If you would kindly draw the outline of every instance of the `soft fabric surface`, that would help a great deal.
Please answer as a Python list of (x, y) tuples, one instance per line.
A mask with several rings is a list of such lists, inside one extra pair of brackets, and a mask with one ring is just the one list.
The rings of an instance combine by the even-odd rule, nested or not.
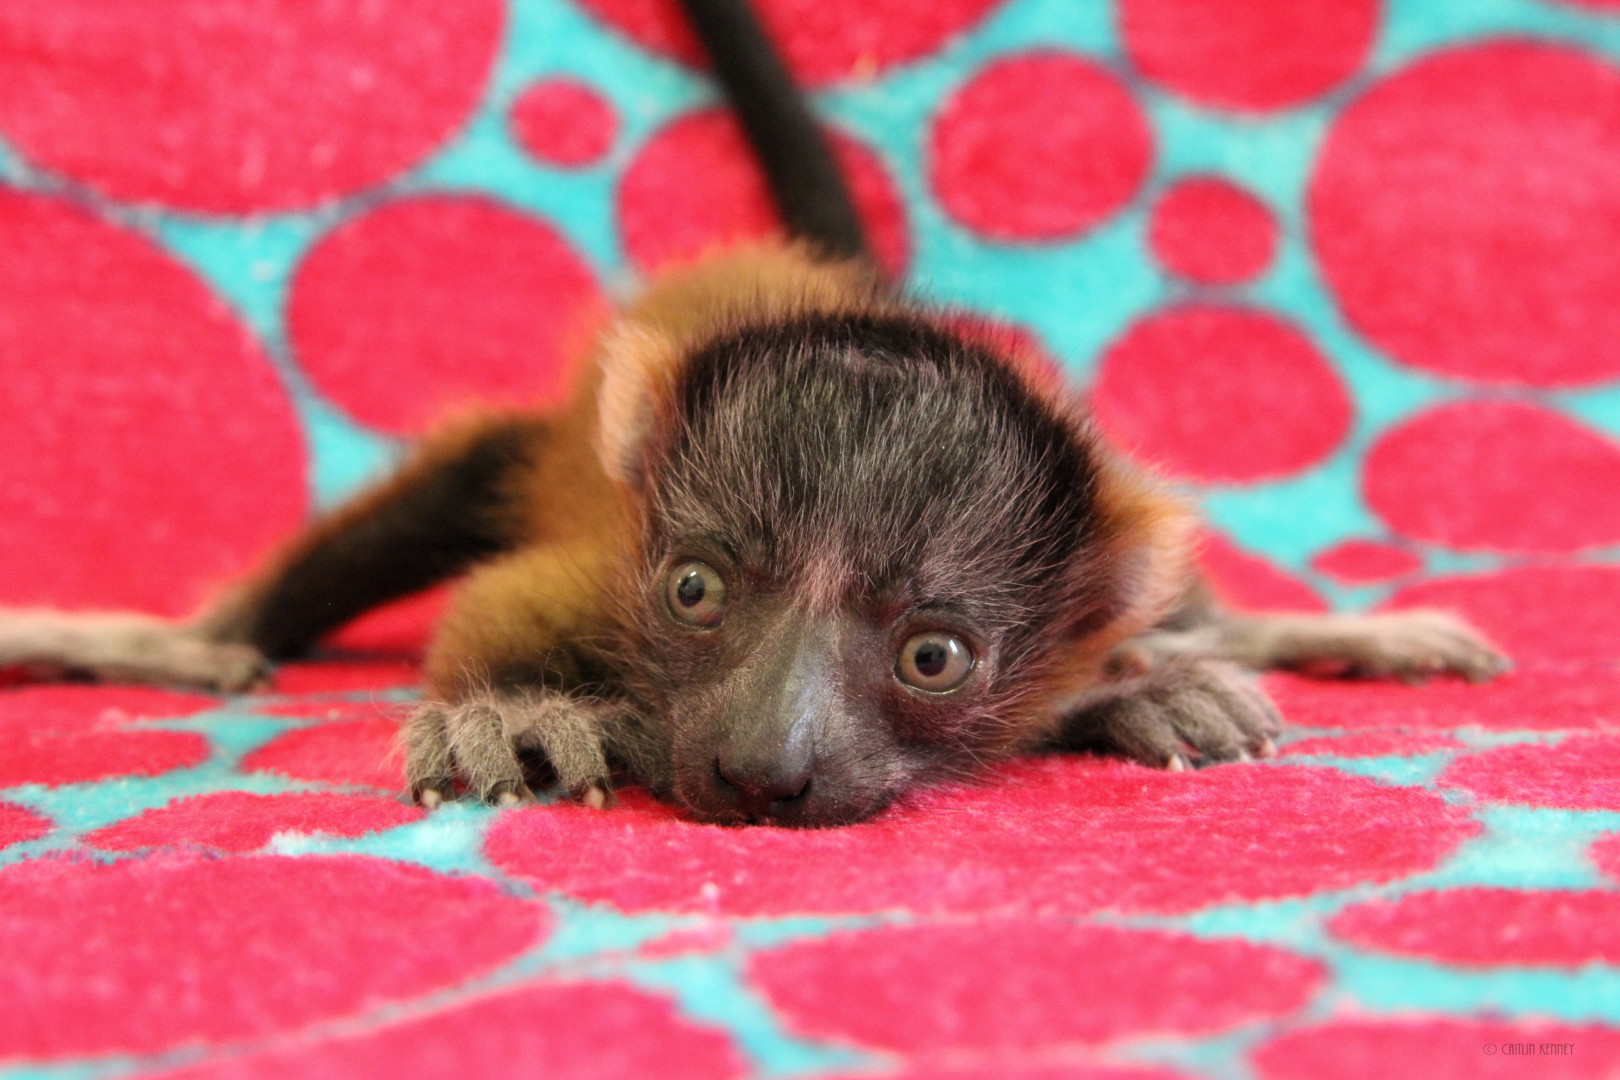
[[(929, 298), (999, 320), (1089, 387), (1102, 429), (1199, 495), (1211, 518), (1203, 559), (1224, 593), (1242, 605), (1320, 610), (1436, 605), (1464, 612), (1518, 662), (1490, 687), (1268, 682), (1291, 722), (1277, 760), (1174, 775), (1092, 758), (1016, 762), (978, 784), (926, 792), (869, 824), (817, 833), (696, 826), (633, 790), (608, 814), (556, 802), (508, 812), (460, 804), (430, 816), (398, 800), (402, 766), (392, 744), (440, 594), (367, 618), (326, 655), (282, 668), (268, 693), (239, 697), (3, 681), (0, 716), (0, 1077), (440, 1076), (1336, 1080), (1344, 1076), (1600, 1078), (1620, 1070), (1620, 203), (1620, 6), (1612, 0), (1112, 0), (758, 0), (829, 123), (884, 258)], [(386, 467), (408, 435), (466, 400), (557, 402), (591, 320), (637, 273), (771, 223), (761, 186), (669, 0), (16, 0), (0, 10), (0, 451), (0, 602), (186, 612), (301, 521)]]

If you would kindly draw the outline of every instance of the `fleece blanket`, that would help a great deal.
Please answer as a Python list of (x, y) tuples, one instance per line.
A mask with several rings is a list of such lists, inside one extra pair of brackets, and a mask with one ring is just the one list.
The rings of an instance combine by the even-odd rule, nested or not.
[[(1202, 560), (1234, 604), (1324, 610), (1438, 605), (1464, 613), (1514, 657), (1514, 672), (1485, 687), (1268, 680), (1290, 723), (1277, 760), (1172, 774), (1095, 758), (1025, 760), (850, 828), (809, 833), (696, 826), (633, 790), (607, 814), (556, 801), (509, 811), (457, 804), (430, 816), (404, 802), (394, 740), (438, 595), (369, 618), (249, 697), (34, 683), (13, 672), (0, 689), (0, 1078), (433, 1076), (1332, 1080), (1339, 1077), (1600, 1077), (1620, 1072), (1620, 4), (1610, 0), (931, 0), (758, 0), (831, 130), (884, 259), (928, 299), (1000, 320), (1087, 389), (1106, 434), (1201, 498), (1210, 522)], [(384, 470), (411, 434), (463, 401), (558, 401), (592, 311), (662, 263), (773, 225), (761, 185), (669, 0), (10, 0), (0, 18), (0, 602), (187, 612), (300, 523)]]

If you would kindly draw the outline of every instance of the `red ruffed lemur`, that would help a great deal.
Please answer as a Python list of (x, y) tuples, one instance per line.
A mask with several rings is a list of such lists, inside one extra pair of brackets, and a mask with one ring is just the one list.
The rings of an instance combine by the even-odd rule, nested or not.
[(390, 481), (315, 524), (216, 606), (183, 625), (137, 616), (13, 612), (0, 619), (0, 663), (40, 665), (96, 677), (241, 689), (368, 608), (464, 574), (427, 657), (424, 698), (403, 731), (411, 796), (431, 808), (463, 788), (493, 804), (523, 801), (544, 781), (593, 806), (611, 804), (614, 777), (631, 777), (705, 821), (823, 827), (862, 820), (914, 787), (1037, 748), (1102, 750), (1168, 769), (1270, 754), (1278, 717), (1246, 669), (1289, 667), (1328, 673), (1416, 678), (1446, 672), (1483, 680), (1505, 663), (1476, 633), (1446, 614), (1240, 616), (1212, 603), (1188, 564), (1190, 511), (1099, 440), (1079, 401), (1036, 377), (1034, 364), (900, 293), (874, 267), (848, 192), (797, 89), (743, 0), (684, 0), (760, 162), (792, 241), (743, 246), (662, 274), (604, 327), (572, 406), (559, 415), (485, 413), (430, 436)]

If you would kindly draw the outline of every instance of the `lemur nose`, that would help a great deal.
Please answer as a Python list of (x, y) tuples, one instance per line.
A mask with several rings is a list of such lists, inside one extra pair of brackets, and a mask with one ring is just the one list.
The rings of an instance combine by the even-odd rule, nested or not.
[(715, 760), (715, 773), (717, 786), (722, 795), (750, 820), (778, 818), (790, 811), (807, 797), (811, 785), (812, 765), (809, 759), (796, 756), (782, 758), (763, 766), (729, 760), (723, 754)]

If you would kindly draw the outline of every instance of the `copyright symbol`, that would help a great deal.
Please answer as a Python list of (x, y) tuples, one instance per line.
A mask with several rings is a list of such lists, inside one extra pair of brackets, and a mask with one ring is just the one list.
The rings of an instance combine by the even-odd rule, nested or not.
[(1482, 1048), (1484, 1054), (1488, 1056), (1495, 1055), (1497, 1052), (1497, 1044), (1491, 1043), (1485, 1043)]

